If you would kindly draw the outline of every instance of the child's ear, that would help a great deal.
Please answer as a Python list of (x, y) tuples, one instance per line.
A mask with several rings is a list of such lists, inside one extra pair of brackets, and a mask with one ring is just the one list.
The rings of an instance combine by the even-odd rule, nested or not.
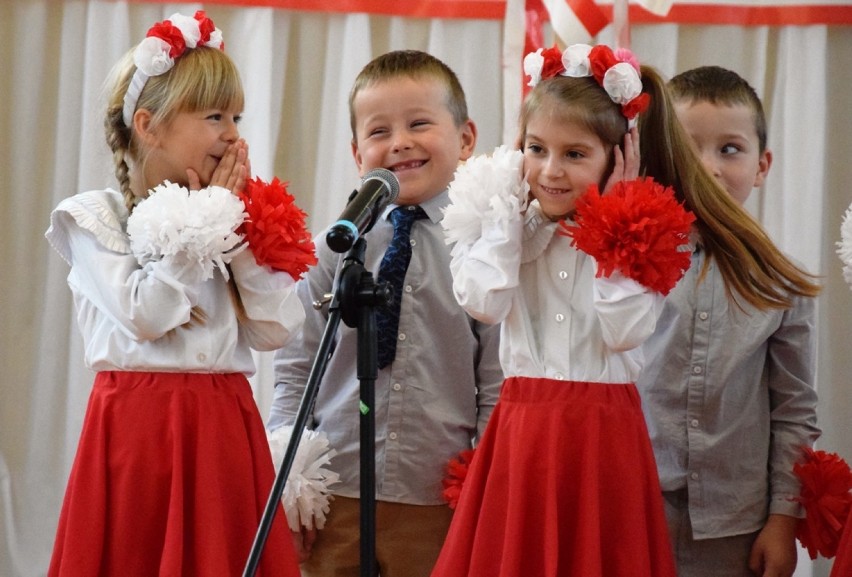
[(351, 149), (358, 171), (359, 176), (364, 176), (363, 165), (363, 160), (360, 152), (358, 148), (356, 140), (353, 138), (351, 141)]
[(144, 146), (149, 147), (153, 146), (157, 142), (157, 137), (155, 133), (152, 129), (152, 120), (153, 114), (149, 110), (142, 108), (138, 108), (134, 113), (132, 121), (133, 127), (138, 139)]
[(468, 119), (460, 128), (460, 141), (461, 147), (459, 160), (467, 160), (474, 152), (477, 139), (477, 128), (475, 124), (472, 120)]
[(755, 176), (754, 187), (759, 187), (763, 185), (770, 169), (772, 161), (772, 154), (771, 150), (767, 149), (760, 155), (758, 166), (758, 171)]

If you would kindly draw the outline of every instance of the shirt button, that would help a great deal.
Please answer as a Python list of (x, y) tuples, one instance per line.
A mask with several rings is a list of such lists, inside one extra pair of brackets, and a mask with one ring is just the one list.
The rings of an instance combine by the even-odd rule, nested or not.
[(406, 335), (403, 333), (399, 333), (398, 335), (398, 339), (399, 341), (403, 341), (406, 339)]
[(698, 427), (699, 423), (700, 422), (696, 419), (692, 419), (689, 424), (693, 427)]
[(692, 373), (696, 375), (701, 374), (702, 372), (702, 368), (699, 366), (694, 366), (692, 369)]
[(413, 287), (411, 285), (407, 285), (403, 288), (406, 293), (410, 293), (413, 291)]
[(710, 315), (706, 312), (702, 312), (698, 315), (701, 321), (702, 320), (707, 320), (709, 316)]
[(394, 383), (392, 387), (394, 391), (398, 391), (401, 390), (401, 384), (399, 383)]
[(197, 356), (198, 361), (204, 362), (205, 361), (207, 357), (206, 354), (202, 353), (199, 353)]
[(411, 247), (417, 246), (416, 245), (417, 243), (415, 239), (410, 239), (409, 242)]
[(694, 472), (690, 474), (690, 478), (693, 480), (698, 480), (699, 476), (700, 475), (696, 472)]
[(392, 440), (396, 440), (397, 438), (397, 433), (393, 432), (392, 432), (387, 436)]
[(565, 271), (559, 271), (558, 276), (559, 278), (563, 280), (567, 278), (568, 277), (568, 273)]
[(555, 316), (555, 320), (560, 323), (564, 321), (565, 319), (565, 315), (561, 313), (557, 313)]
[(564, 380), (564, 375), (560, 373), (556, 373), (553, 377), (557, 380)]

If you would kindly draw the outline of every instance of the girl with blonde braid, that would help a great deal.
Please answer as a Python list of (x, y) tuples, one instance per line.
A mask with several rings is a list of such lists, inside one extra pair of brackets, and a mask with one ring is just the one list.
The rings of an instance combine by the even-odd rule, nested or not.
[[(113, 72), (105, 126), (120, 190), (92, 190), (63, 200), (53, 212), (47, 238), (71, 268), (68, 276), (83, 337), (86, 363), (96, 375), (66, 492), (48, 576), (117, 575), (136, 577), (183, 575), (217, 577), (242, 573), (275, 477), (265, 431), (246, 377), (255, 371), (251, 350), (274, 350), (300, 329), (305, 313), (293, 291), (294, 279), (310, 265), (314, 250), (310, 240), (294, 243), (291, 263), (265, 261), (250, 235), (251, 189), (260, 182), (250, 180), (247, 147), (237, 128), (245, 99), (236, 65), (223, 52), (222, 34), (200, 10), (192, 17), (176, 14), (150, 28), (146, 39), (124, 57)], [(257, 575), (297, 577), (299, 571), (283, 513), (275, 518)], [(291, 206), (292, 230), (304, 230), (304, 214)]]

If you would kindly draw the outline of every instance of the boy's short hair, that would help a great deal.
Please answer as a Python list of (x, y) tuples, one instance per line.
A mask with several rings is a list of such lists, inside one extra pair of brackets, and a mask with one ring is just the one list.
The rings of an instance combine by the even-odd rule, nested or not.
[(767, 148), (767, 124), (762, 103), (755, 90), (748, 82), (735, 72), (719, 66), (702, 66), (685, 71), (675, 76), (669, 81), (668, 86), (673, 97), (676, 101), (699, 102), (708, 102), (712, 104), (730, 105), (745, 105), (752, 110), (759, 143), (759, 150), (762, 154)]
[(361, 90), (376, 83), (395, 78), (404, 77), (416, 79), (432, 78), (443, 82), (447, 88), (446, 103), (456, 125), (460, 126), (469, 120), (465, 94), (456, 74), (440, 60), (426, 52), (415, 50), (400, 50), (386, 53), (375, 58), (364, 67), (356, 78), (350, 93), (349, 100), (350, 121), (353, 138), (356, 138), (356, 122), (354, 108), (354, 100)]

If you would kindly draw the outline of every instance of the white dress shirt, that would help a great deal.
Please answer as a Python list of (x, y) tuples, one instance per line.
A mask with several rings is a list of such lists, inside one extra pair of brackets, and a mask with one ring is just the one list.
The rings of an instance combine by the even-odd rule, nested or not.
[(614, 273), (610, 278), (595, 277), (596, 263), (592, 257), (572, 247), (570, 239), (557, 233), (558, 224), (544, 218), (534, 200), (523, 215), (518, 213), (505, 220), (483, 223), (483, 234), (468, 247), (457, 247), (452, 266), (455, 294), (461, 304), (473, 317), (489, 323), (502, 323), (500, 359), (506, 377), (520, 376), (603, 383), (633, 383), (643, 363), (640, 345), (653, 331), (662, 300), (660, 295), (630, 279)]
[[(239, 323), (228, 283), (218, 271), (212, 279), (204, 280), (200, 265), (177, 256), (164, 258), (141, 266), (130, 252), (126, 228), (128, 214), (120, 194), (111, 190), (84, 192), (61, 202), (51, 216), (51, 225), (45, 236), (71, 267), (67, 280), (73, 295), (85, 349), (85, 362), (92, 370), (239, 373), (252, 375), (255, 368), (250, 349), (271, 350), (283, 345), (303, 324), (304, 310), (294, 291), (294, 282), (288, 273), (273, 271), (256, 263), (250, 249), (237, 254), (229, 264), (247, 319)], [(193, 306), (203, 311), (205, 321), (188, 323)]]

